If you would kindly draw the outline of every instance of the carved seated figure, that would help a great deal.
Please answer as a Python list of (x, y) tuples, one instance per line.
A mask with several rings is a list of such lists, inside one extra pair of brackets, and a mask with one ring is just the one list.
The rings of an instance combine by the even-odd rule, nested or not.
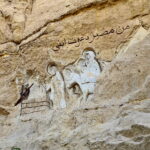
[(88, 98), (88, 96), (94, 93), (94, 90), (96, 82), (97, 79), (100, 74), (101, 70), (100, 66), (97, 60), (96, 59), (96, 55), (94, 51), (92, 51), (94, 50), (89, 48), (85, 50), (82, 55), (83, 56), (82, 60), (81, 69), (80, 78), (81, 76), (81, 87), (83, 94), (83, 99), (85, 102)]
[(49, 109), (49, 103), (46, 102), (46, 97), (45, 88), (39, 83), (38, 78), (34, 77), (34, 79), (32, 78), (28, 79), (27, 83), (28, 81), (27, 88), (29, 84), (30, 85), (32, 85), (28, 87), (31, 87), (29, 92), (29, 96), (27, 97), (27, 101), (24, 101), (21, 105), (21, 110), (20, 115), (33, 113), (36, 112), (42, 111), (47, 109), (48, 107)]
[[(97, 78), (100, 74), (101, 70), (100, 66), (97, 60), (96, 59), (96, 55), (93, 49), (91, 48), (86, 48), (83, 52), (81, 57), (71, 66), (71, 65), (65, 68), (63, 72), (66, 85), (67, 89), (70, 89), (70, 87), (74, 88), (74, 94), (76, 94), (76, 90), (78, 85), (78, 89), (81, 89), (81, 92), (79, 92), (83, 95), (80, 98), (81, 101), (87, 101), (90, 95), (94, 93), (94, 90)], [(72, 83), (76, 83), (75, 85)], [(73, 85), (75, 86), (72, 86)]]

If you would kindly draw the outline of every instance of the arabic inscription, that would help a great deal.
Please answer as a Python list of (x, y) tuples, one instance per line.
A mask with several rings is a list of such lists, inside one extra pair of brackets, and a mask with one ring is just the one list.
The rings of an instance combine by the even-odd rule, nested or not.
[(61, 47), (63, 47), (67, 45), (74, 45), (75, 47), (79, 47), (81, 42), (86, 41), (89, 43), (92, 43), (96, 40), (100, 38), (98, 37), (101, 37), (113, 34), (119, 35), (124, 33), (126, 31), (124, 30), (129, 30), (130, 28), (130, 26), (128, 25), (124, 27), (119, 27), (115, 29), (111, 28), (113, 29), (103, 31), (102, 33), (97, 33), (93, 34), (93, 32), (91, 35), (85, 36), (74, 38), (68, 40), (64, 39), (60, 41), (58, 41), (58, 42), (54, 48), (51, 48), (55, 51), (57, 51), (61, 49)]

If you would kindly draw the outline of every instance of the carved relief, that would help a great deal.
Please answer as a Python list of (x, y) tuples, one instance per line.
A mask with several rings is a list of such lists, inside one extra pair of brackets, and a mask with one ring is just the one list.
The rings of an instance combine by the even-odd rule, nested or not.
[(55, 108), (59, 107), (64, 108), (66, 107), (65, 92), (65, 85), (62, 74), (61, 73), (57, 68), (57, 66), (53, 63), (51, 64), (49, 64), (47, 68), (47, 71), (50, 76), (50, 79), (49, 84), (48, 84), (46, 89), (48, 89), (45, 91), (49, 91), (48, 94), (50, 100), (52, 100), (54, 107), (57, 107)]
[[(28, 103), (32, 102), (33, 103), (34, 102), (35, 107), (38, 107), (38, 104), (44, 106), (48, 104), (48, 107), (53, 109), (64, 108), (68, 105), (73, 101), (76, 102), (72, 105), (81, 105), (81, 103), (84, 103), (92, 99), (96, 83), (96, 81), (100, 74), (102, 70), (100, 65), (97, 59), (96, 60), (96, 55), (93, 49), (91, 48), (86, 48), (81, 55), (73, 64), (66, 66), (63, 70), (59, 70), (57, 65), (53, 62), (52, 62), (48, 64), (46, 69), (48, 76), (48, 78), (44, 81), (46, 82), (42, 84), (38, 82), (38, 78), (37, 76), (35, 80), (31, 79), (28, 80), (28, 84), (33, 86), (30, 86), (30, 91), (27, 98), (25, 99), (28, 99)], [(26, 103), (26, 107), (30, 105)], [(43, 102), (43, 104), (41, 103), (39, 102)]]
[(28, 98), (27, 96), (26, 101), (21, 101), (21, 111), (20, 113), (21, 115), (26, 114), (30, 114), (30, 113), (42, 111), (48, 108), (50, 108), (50, 103), (46, 98), (46, 94), (45, 89), (42, 84), (41, 84), (37, 81), (32, 79), (28, 79), (28, 84), (25, 85), (30, 85), (31, 83), (30, 90), (28, 93)]
[(67, 89), (70, 90), (72, 87), (72, 91), (74, 91), (74, 94), (78, 93), (80, 101), (86, 102), (90, 98), (94, 91), (95, 86), (97, 77), (100, 75), (101, 69), (99, 64), (97, 60), (96, 59), (96, 55), (92, 48), (86, 48), (83, 52), (81, 57), (72, 65), (66, 67), (63, 71), (65, 81)]

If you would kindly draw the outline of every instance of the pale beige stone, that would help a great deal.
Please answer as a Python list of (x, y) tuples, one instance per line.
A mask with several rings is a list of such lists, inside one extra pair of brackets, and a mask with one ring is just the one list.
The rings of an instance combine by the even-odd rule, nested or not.
[[(1, 0), (0, 5), (0, 149), (5, 150), (9, 150), (13, 147), (21, 148), (21, 150), (120, 150), (150, 150), (150, 143), (150, 68), (150, 0), (57, 0)], [(27, 108), (25, 112), (40, 111), (29, 114), (24, 114), (20, 115), (20, 104), (14, 108), (15, 103), (20, 97), (21, 86), (28, 83), (30, 85), (34, 84), (28, 97), (25, 102), (38, 102), (55, 99), (54, 107), (47, 105), (36, 108)], [(96, 69), (100, 69), (100, 73), (96, 83), (96, 87), (93, 96), (93, 88), (88, 87), (87, 89), (92, 91), (90, 94), (91, 98), (87, 98), (82, 86), (83, 83), (79, 81), (87, 80), (88, 84), (91, 82), (90, 77), (95, 75), (94, 82), (97, 77), (96, 71), (91, 71), (90, 66), (94, 66), (92, 62), (100, 63), (100, 68), (96, 67)], [(94, 59), (89, 62), (83, 56), (83, 50), (88, 47), (93, 48), (95, 53)], [(76, 76), (81, 76), (78, 82), (81, 87), (75, 86), (70, 93), (66, 83), (70, 83), (71, 79), (76, 79)], [(55, 71), (50, 73), (46, 66), (51, 63), (57, 66)], [(72, 78), (64, 73), (68, 67), (71, 71)], [(27, 106), (37, 106), (38, 104), (33, 103)], [(83, 96), (85, 102), (79, 103)], [(86, 70), (82, 65), (88, 66)], [(55, 90), (51, 93), (51, 87)]]

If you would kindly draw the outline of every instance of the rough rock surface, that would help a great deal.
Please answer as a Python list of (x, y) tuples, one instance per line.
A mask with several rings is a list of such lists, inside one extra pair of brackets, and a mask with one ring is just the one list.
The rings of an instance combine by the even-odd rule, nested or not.
[[(1, 0), (0, 5), (0, 131), (0, 149), (7, 150), (18, 148), (22, 150), (83, 150), (150, 150), (150, 0), (144, 0), (59, 0)], [(23, 101), (16, 106), (13, 105), (18, 101)]]

